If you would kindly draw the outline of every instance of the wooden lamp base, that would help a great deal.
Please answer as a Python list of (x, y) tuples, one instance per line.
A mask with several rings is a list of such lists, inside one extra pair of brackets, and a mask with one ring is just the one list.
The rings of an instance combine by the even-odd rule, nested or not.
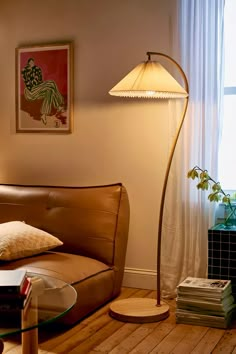
[(158, 307), (156, 299), (143, 298), (127, 298), (129, 299), (124, 299), (113, 302), (110, 307), (109, 314), (114, 318), (121, 321), (135, 323), (146, 323), (162, 321), (169, 316), (169, 307), (166, 303), (162, 302)]

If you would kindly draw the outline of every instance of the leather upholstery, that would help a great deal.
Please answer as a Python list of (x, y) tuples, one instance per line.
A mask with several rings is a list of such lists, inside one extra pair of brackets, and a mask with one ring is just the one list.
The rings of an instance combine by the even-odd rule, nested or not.
[(118, 183), (113, 185), (84, 187), (64, 187), (42, 186), (10, 185), (0, 185), (0, 223), (15, 220), (24, 221), (29, 224), (46, 231), (59, 238), (65, 244), (51, 251), (35, 256), (9, 262), (0, 262), (0, 269), (12, 269), (23, 267), (33, 272), (49, 275), (66, 281), (74, 286), (78, 294), (77, 305), (61, 320), (66, 324), (73, 324), (119, 294), (123, 277), (129, 225), (129, 202), (126, 188)]

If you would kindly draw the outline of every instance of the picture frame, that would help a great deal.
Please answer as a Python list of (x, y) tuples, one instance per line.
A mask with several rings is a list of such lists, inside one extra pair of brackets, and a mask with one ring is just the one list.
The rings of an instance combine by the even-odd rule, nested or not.
[(16, 49), (16, 133), (72, 133), (73, 113), (73, 45), (71, 41), (61, 43), (21, 46)]

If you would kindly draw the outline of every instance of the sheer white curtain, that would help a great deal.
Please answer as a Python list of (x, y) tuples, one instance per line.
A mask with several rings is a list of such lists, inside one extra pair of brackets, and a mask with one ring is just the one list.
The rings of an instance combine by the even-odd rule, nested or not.
[[(207, 243), (208, 228), (214, 224), (214, 205), (208, 201), (206, 192), (197, 190), (195, 181), (187, 179), (187, 172), (196, 165), (208, 170), (211, 175), (217, 179), (218, 159), (218, 149), (221, 126), (221, 112), (223, 92), (223, 30), (224, 0), (178, 0), (179, 10), (179, 40), (180, 56), (179, 61), (188, 78), (190, 95), (188, 109), (183, 128), (177, 146), (170, 173), (167, 190), (163, 224), (163, 233), (161, 267), (161, 280), (162, 294), (165, 298), (174, 296), (177, 284), (187, 276), (196, 276), (203, 277), (207, 276)], [(169, 106), (177, 120), (181, 114), (180, 105), (177, 101), (176, 105), (170, 102)]]

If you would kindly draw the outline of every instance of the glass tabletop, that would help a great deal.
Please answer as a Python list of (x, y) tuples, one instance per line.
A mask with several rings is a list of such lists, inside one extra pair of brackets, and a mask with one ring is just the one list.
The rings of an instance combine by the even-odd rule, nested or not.
[(63, 281), (53, 277), (39, 274), (27, 272), (27, 276), (31, 278), (32, 284), (32, 293), (30, 298), (23, 310), (0, 310), (0, 339), (10, 335), (24, 332), (34, 328), (36, 328), (49, 323), (65, 315), (73, 307), (76, 302), (77, 296), (76, 290), (69, 284)]

